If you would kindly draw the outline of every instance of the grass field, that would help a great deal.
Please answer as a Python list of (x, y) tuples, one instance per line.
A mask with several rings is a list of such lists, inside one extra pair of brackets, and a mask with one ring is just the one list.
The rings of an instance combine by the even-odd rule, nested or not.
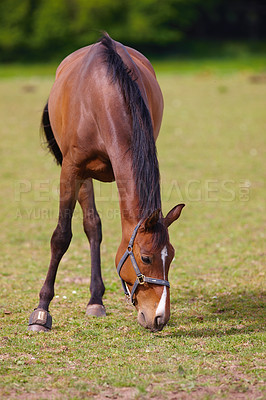
[(179, 221), (170, 228), (171, 241), (176, 249), (176, 256), (170, 271), (171, 293), (171, 320), (162, 332), (152, 333), (138, 326), (135, 309), (125, 304), (119, 279), (115, 271), (114, 260), (121, 233), (116, 189), (115, 184), (95, 183), (97, 204), (103, 223), (102, 265), (106, 289), (104, 300), (107, 311), (106, 319), (86, 319), (85, 309), (89, 296), (89, 254), (87, 240), (83, 234), (81, 212), (77, 206), (73, 222), (74, 236), (69, 250), (62, 261), (57, 277), (56, 294), (50, 309), (53, 319), (53, 329), (49, 334), (27, 332), (28, 317), (38, 301), (38, 294), (47, 270), (49, 259), (49, 240), (57, 221), (59, 168), (41, 148), (38, 130), (41, 113), (53, 81), (53, 66), (22, 67), (16, 66), (8, 70), (0, 69), (1, 204), (0, 208), (1, 280), (0, 324), (1, 362), (0, 397), (8, 399), (59, 399), (104, 398), (145, 399), (264, 399), (263, 384), (265, 376), (264, 328), (265, 316), (265, 193), (264, 181), (266, 116), (265, 112), (266, 80), (252, 81), (249, 76), (262, 71), (261, 65), (251, 63), (248, 68), (235, 65), (228, 69), (218, 62), (188, 69), (176, 62), (158, 65), (158, 77), (165, 99), (164, 120), (157, 146), (160, 164), (164, 213), (179, 202), (185, 202), (186, 206)]

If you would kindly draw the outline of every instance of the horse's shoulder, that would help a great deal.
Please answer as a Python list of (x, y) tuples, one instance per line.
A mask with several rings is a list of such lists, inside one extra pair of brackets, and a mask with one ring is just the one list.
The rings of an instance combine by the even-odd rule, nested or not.
[(65, 68), (76, 62), (80, 59), (84, 57), (89, 51), (93, 45), (88, 45), (90, 46), (86, 46), (79, 49), (67, 56), (59, 65), (56, 71), (56, 78), (58, 78), (58, 77)]
[(156, 77), (154, 69), (151, 63), (150, 62), (143, 54), (133, 48), (127, 47), (126, 48), (134, 62), (138, 65), (139, 63), (141, 64), (152, 73), (153, 76)]

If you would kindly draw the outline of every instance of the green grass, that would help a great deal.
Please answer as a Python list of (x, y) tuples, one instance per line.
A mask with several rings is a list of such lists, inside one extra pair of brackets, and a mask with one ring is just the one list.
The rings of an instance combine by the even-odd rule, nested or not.
[[(185, 56), (181, 54), (171, 55), (171, 57), (164, 56), (160, 57), (155, 55), (151, 60), (154, 67), (157, 73), (163, 73), (196, 74), (209, 75), (213, 73), (220, 75), (236, 73), (236, 72), (249, 73), (266, 73), (266, 56), (264, 52), (253, 54), (246, 51), (240, 52), (234, 47), (228, 54), (226, 53), (220, 56), (208, 55), (204, 55), (194, 58), (189, 55)], [(54, 76), (57, 67), (61, 60), (44, 63), (31, 63), (27, 64), (23, 63), (4, 63), (0, 64), (0, 79), (19, 77), (46, 76), (44, 77)]]
[(38, 132), (41, 113), (52, 83), (53, 66), (33, 68), (15, 66), (12, 73), (4, 75), (0, 69), (1, 167), (0, 241), (1, 245), (0, 358), (0, 397), (5, 398), (25, 399), (48, 398), (58, 399), (103, 398), (124, 398), (229, 399), (262, 399), (264, 371), (265, 265), (265, 231), (265, 189), (263, 172), (265, 168), (265, 83), (253, 84), (248, 75), (259, 72), (258, 67), (234, 69), (234, 73), (226, 74), (222, 63), (216, 63), (211, 71), (203, 74), (196, 61), (190, 73), (175, 73), (174, 64), (159, 68), (158, 76), (165, 99), (164, 120), (157, 146), (160, 164), (164, 213), (179, 202), (185, 202), (186, 206), (179, 221), (170, 228), (171, 241), (176, 249), (176, 257), (170, 270), (171, 294), (171, 320), (162, 332), (152, 333), (138, 326), (135, 310), (124, 303), (120, 282), (115, 270), (114, 259), (121, 235), (115, 184), (95, 183), (97, 204), (103, 223), (102, 266), (106, 289), (104, 300), (107, 310), (106, 319), (86, 319), (85, 309), (89, 296), (89, 254), (87, 242), (82, 230), (81, 212), (77, 206), (73, 224), (74, 236), (69, 250), (61, 263), (56, 283), (56, 296), (50, 308), (53, 319), (53, 330), (48, 334), (36, 334), (26, 331), (29, 314), (37, 304), (38, 294), (47, 270), (50, 236), (56, 224), (58, 205), (57, 191), (59, 169), (42, 149)]

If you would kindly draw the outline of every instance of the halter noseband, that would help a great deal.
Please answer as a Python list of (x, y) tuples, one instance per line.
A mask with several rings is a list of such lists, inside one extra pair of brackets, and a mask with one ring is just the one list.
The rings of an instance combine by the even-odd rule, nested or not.
[[(117, 271), (121, 281), (124, 292), (128, 299), (129, 299), (134, 306), (135, 304), (133, 297), (138, 285), (144, 285), (145, 282), (148, 283), (160, 285), (170, 287), (170, 283), (166, 280), (148, 277), (144, 276), (140, 271), (133, 252), (133, 246), (135, 238), (142, 221), (140, 221), (136, 226), (130, 239), (127, 249), (121, 259), (117, 267)], [(121, 269), (128, 257), (130, 257), (132, 265), (135, 271), (137, 278), (133, 286), (131, 293), (129, 291), (125, 281), (120, 276)]]

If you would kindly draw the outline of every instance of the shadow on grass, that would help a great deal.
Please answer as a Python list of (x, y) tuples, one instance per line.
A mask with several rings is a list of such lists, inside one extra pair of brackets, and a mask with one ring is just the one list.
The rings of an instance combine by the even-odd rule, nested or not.
[[(174, 302), (177, 313), (179, 313), (178, 308), (183, 308), (179, 315), (173, 313), (169, 326), (178, 328), (172, 335), (174, 337), (180, 337), (184, 336), (191, 337), (207, 337), (246, 334), (254, 332), (261, 332), (265, 331), (265, 311), (266, 299), (265, 292), (261, 291), (246, 291), (234, 293), (222, 294), (215, 296), (205, 295), (201, 293), (199, 297), (195, 297), (195, 291), (188, 292), (186, 297), (179, 301)], [(184, 312), (184, 304), (186, 308)], [(216, 324), (218, 326), (212, 327)]]

